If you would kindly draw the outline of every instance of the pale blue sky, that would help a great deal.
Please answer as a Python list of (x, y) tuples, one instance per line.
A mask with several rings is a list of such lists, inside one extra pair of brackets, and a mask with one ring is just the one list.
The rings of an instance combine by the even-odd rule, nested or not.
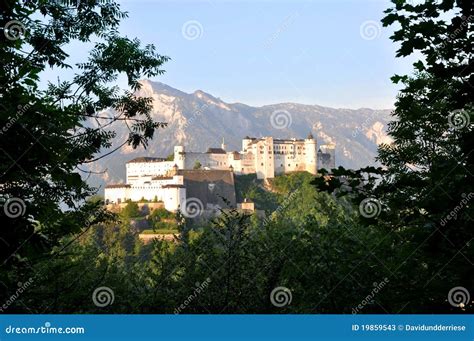
[[(383, 0), (244, 1), (171, 1), (149, 0), (120, 0), (122, 8), (129, 12), (129, 18), (123, 21), (120, 32), (130, 37), (138, 37), (142, 42), (155, 44), (159, 52), (173, 58), (164, 66), (166, 74), (155, 79), (186, 92), (192, 92), (198, 89), (208, 92), (228, 102), (241, 102), (252, 105), (261, 105), (282, 102), (296, 102), (348, 108), (370, 107), (375, 108), (392, 108), (397, 88), (388, 79), (395, 73), (411, 73), (411, 61), (394, 58), (396, 47), (389, 39), (391, 31), (376, 23), (383, 17), (383, 10), (390, 6), (389, 1)], [(84, 49), (75, 49), (74, 58), (85, 58)], [(189, 35), (183, 34), (183, 25), (191, 21)], [(361, 25), (367, 29), (365, 35), (361, 33)]]

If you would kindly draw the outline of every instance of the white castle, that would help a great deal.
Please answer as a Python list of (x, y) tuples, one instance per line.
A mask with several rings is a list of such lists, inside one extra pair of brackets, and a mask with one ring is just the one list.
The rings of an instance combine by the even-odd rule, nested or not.
[(199, 168), (204, 171), (220, 170), (230, 172), (235, 175), (256, 174), (258, 179), (271, 179), (276, 175), (299, 171), (306, 171), (315, 175), (318, 169), (324, 168), (329, 169), (335, 168), (335, 144), (323, 145), (317, 151), (317, 142), (311, 134), (305, 139), (278, 139), (271, 137), (254, 138), (246, 137), (242, 140), (242, 148), (240, 152), (227, 150), (224, 140), (220, 148), (210, 148), (205, 152), (194, 152), (186, 151), (184, 146), (174, 146), (174, 161), (168, 161), (162, 158), (148, 157), (140, 157), (126, 163), (126, 184), (105, 186), (105, 198), (107, 203), (119, 203), (128, 200), (137, 201), (141, 199), (162, 201), (168, 211), (175, 211), (186, 203), (185, 171), (181, 172), (179, 170), (190, 170)]

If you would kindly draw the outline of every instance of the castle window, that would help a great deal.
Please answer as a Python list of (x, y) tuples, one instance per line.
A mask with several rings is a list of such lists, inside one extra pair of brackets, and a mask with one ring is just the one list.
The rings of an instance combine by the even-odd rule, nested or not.
[(261, 166), (264, 166), (264, 163), (261, 163)]

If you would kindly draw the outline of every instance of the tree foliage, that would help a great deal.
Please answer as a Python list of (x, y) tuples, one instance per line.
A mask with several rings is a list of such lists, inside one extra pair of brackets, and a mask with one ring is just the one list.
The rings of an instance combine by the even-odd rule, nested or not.
[(377, 159), (383, 164), (379, 169), (367, 168), (354, 171), (342, 169), (336, 170), (331, 176), (319, 178), (315, 182), (319, 188), (351, 197), (357, 205), (367, 198), (374, 200), (378, 214), (369, 218), (360, 218), (366, 224), (375, 225), (388, 232), (395, 231), (398, 238), (393, 241), (399, 245), (412, 245), (413, 254), (399, 266), (412, 273), (409, 269), (416, 269), (418, 279), (411, 278), (411, 284), (406, 294), (407, 306), (417, 305), (440, 311), (447, 308), (441, 302), (451, 288), (459, 286), (472, 288), (474, 283), (472, 276), (474, 251), (473, 242), (474, 234), (472, 227), (474, 214), (472, 200), (474, 196), (473, 180), (474, 168), (473, 160), (474, 136), (471, 122), (473, 118), (474, 76), (472, 63), (474, 6), (471, 1), (456, 1), (452, 0), (413, 2), (394, 0), (394, 6), (386, 10), (383, 24), (397, 26), (391, 39), (399, 45), (396, 56), (404, 57), (416, 54), (420, 59), (414, 63), (414, 73), (410, 75), (395, 75), (392, 80), (403, 85), (395, 104), (394, 119), (389, 125), (388, 132), (394, 143), (380, 145)]
[[(265, 184), (252, 176), (236, 177), (237, 200), (250, 199), (263, 211), (250, 215), (231, 209), (221, 210), (220, 215), (207, 223), (195, 224), (176, 213), (178, 235), (174, 241), (155, 240), (147, 245), (140, 241), (128, 218), (140, 215), (137, 203), (127, 203), (120, 220), (102, 209), (102, 199), (83, 200), (95, 192), (80, 176), (80, 167), (113, 150), (111, 122), (127, 124), (131, 131), (124, 144), (146, 147), (160, 123), (150, 119), (150, 99), (135, 97), (132, 91), (139, 88), (139, 77), (159, 75), (166, 58), (157, 54), (153, 46), (140, 47), (139, 40), (119, 36), (117, 27), (124, 14), (113, 1), (45, 1), (9, 2), (0, 10), (3, 28), (14, 19), (28, 27), (25, 35), (13, 40), (14, 30), (1, 35), (3, 68), (1, 72), (2, 147), (1, 214), (0, 254), (6, 261), (0, 271), (0, 302), (9, 302), (7, 312), (88, 313), (421, 313), (472, 312), (472, 305), (454, 307), (446, 300), (449, 290), (455, 287), (473, 288), (473, 178), (472, 87), (474, 83), (472, 65), (472, 2), (448, 0), (419, 2), (394, 0), (383, 21), (384, 25), (398, 25), (391, 39), (399, 45), (397, 56), (420, 55), (412, 75), (393, 76), (393, 81), (403, 83), (388, 131), (394, 142), (380, 146), (378, 158), (383, 167), (348, 170), (341, 167), (315, 178), (306, 172), (285, 175)], [(68, 56), (62, 47), (71, 41), (94, 42), (89, 60), (77, 66), (78, 72), (74, 79), (40, 89), (39, 76), (47, 67), (66, 68)], [(94, 290), (106, 286), (113, 292), (114, 302), (103, 308), (94, 303)], [(148, 218), (153, 224), (165, 223), (171, 214), (155, 209)], [(126, 76), (130, 90), (123, 93), (111, 85), (121, 73)], [(31, 279), (33, 285), (16, 300), (16, 283)], [(275, 304), (273, 292), (283, 287), (288, 298), (285, 305)], [(103, 116), (106, 108), (112, 108), (113, 116)], [(7, 207), (19, 207), (21, 215)]]
[[(0, 25), (3, 29), (0, 35), (2, 68), (0, 72), (1, 126), (0, 142), (1, 150), (0, 223), (3, 227), (0, 232), (0, 257), (4, 269), (28, 266), (37, 259), (48, 255), (63, 237), (78, 233), (85, 227), (103, 220), (106, 216), (100, 203), (85, 203), (85, 199), (95, 193), (96, 189), (90, 187), (81, 175), (88, 176), (87, 166), (124, 145), (146, 147), (156, 129), (166, 124), (155, 122), (150, 115), (152, 99), (136, 97), (133, 92), (140, 88), (139, 78), (161, 75), (163, 71), (161, 67), (169, 58), (159, 55), (153, 45), (142, 46), (139, 40), (120, 36), (118, 29), (120, 21), (127, 16), (115, 2), (106, 0), (92, 1), (47, 0), (25, 1), (5, 0), (0, 9)], [(66, 47), (73, 42), (85, 46), (93, 46), (86, 61), (72, 66)], [(72, 79), (63, 79), (56, 84), (40, 82), (43, 72), (50, 70), (72, 69), (75, 73)], [(113, 124), (123, 124), (129, 128), (129, 136), (117, 145), (112, 144), (115, 134), (112, 128)], [(113, 85), (120, 75), (126, 78), (129, 90), (122, 90)], [(9, 283), (9, 278), (2, 272), (2, 281)]]

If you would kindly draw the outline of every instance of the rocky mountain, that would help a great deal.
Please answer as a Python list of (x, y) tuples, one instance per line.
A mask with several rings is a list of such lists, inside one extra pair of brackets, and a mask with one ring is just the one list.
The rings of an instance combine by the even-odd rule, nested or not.
[[(218, 98), (200, 90), (190, 94), (180, 91), (162, 83), (145, 80), (137, 95), (153, 98), (153, 116), (156, 121), (168, 122), (168, 126), (157, 131), (154, 139), (146, 151), (142, 148), (135, 150), (127, 146), (102, 159), (93, 166), (94, 171), (108, 170), (103, 174), (89, 180), (92, 184), (97, 185), (107, 182), (122, 182), (125, 177), (125, 162), (137, 156), (148, 156), (165, 157), (171, 153), (175, 145), (184, 145), (187, 150), (204, 151), (209, 147), (218, 147), (224, 138), (228, 150), (241, 150), (241, 138), (248, 136), (255, 137), (272, 136), (278, 138), (305, 138), (310, 131), (317, 139), (318, 144), (336, 143), (336, 165), (353, 168), (375, 164), (375, 157), (378, 143), (391, 142), (385, 131), (390, 118), (390, 110), (375, 110), (364, 108), (354, 110), (350, 109), (338, 109), (326, 107), (293, 103), (283, 103), (254, 107), (239, 103), (227, 103)], [(117, 143), (126, 139), (129, 130), (118, 124), (112, 127), (117, 133)]]

